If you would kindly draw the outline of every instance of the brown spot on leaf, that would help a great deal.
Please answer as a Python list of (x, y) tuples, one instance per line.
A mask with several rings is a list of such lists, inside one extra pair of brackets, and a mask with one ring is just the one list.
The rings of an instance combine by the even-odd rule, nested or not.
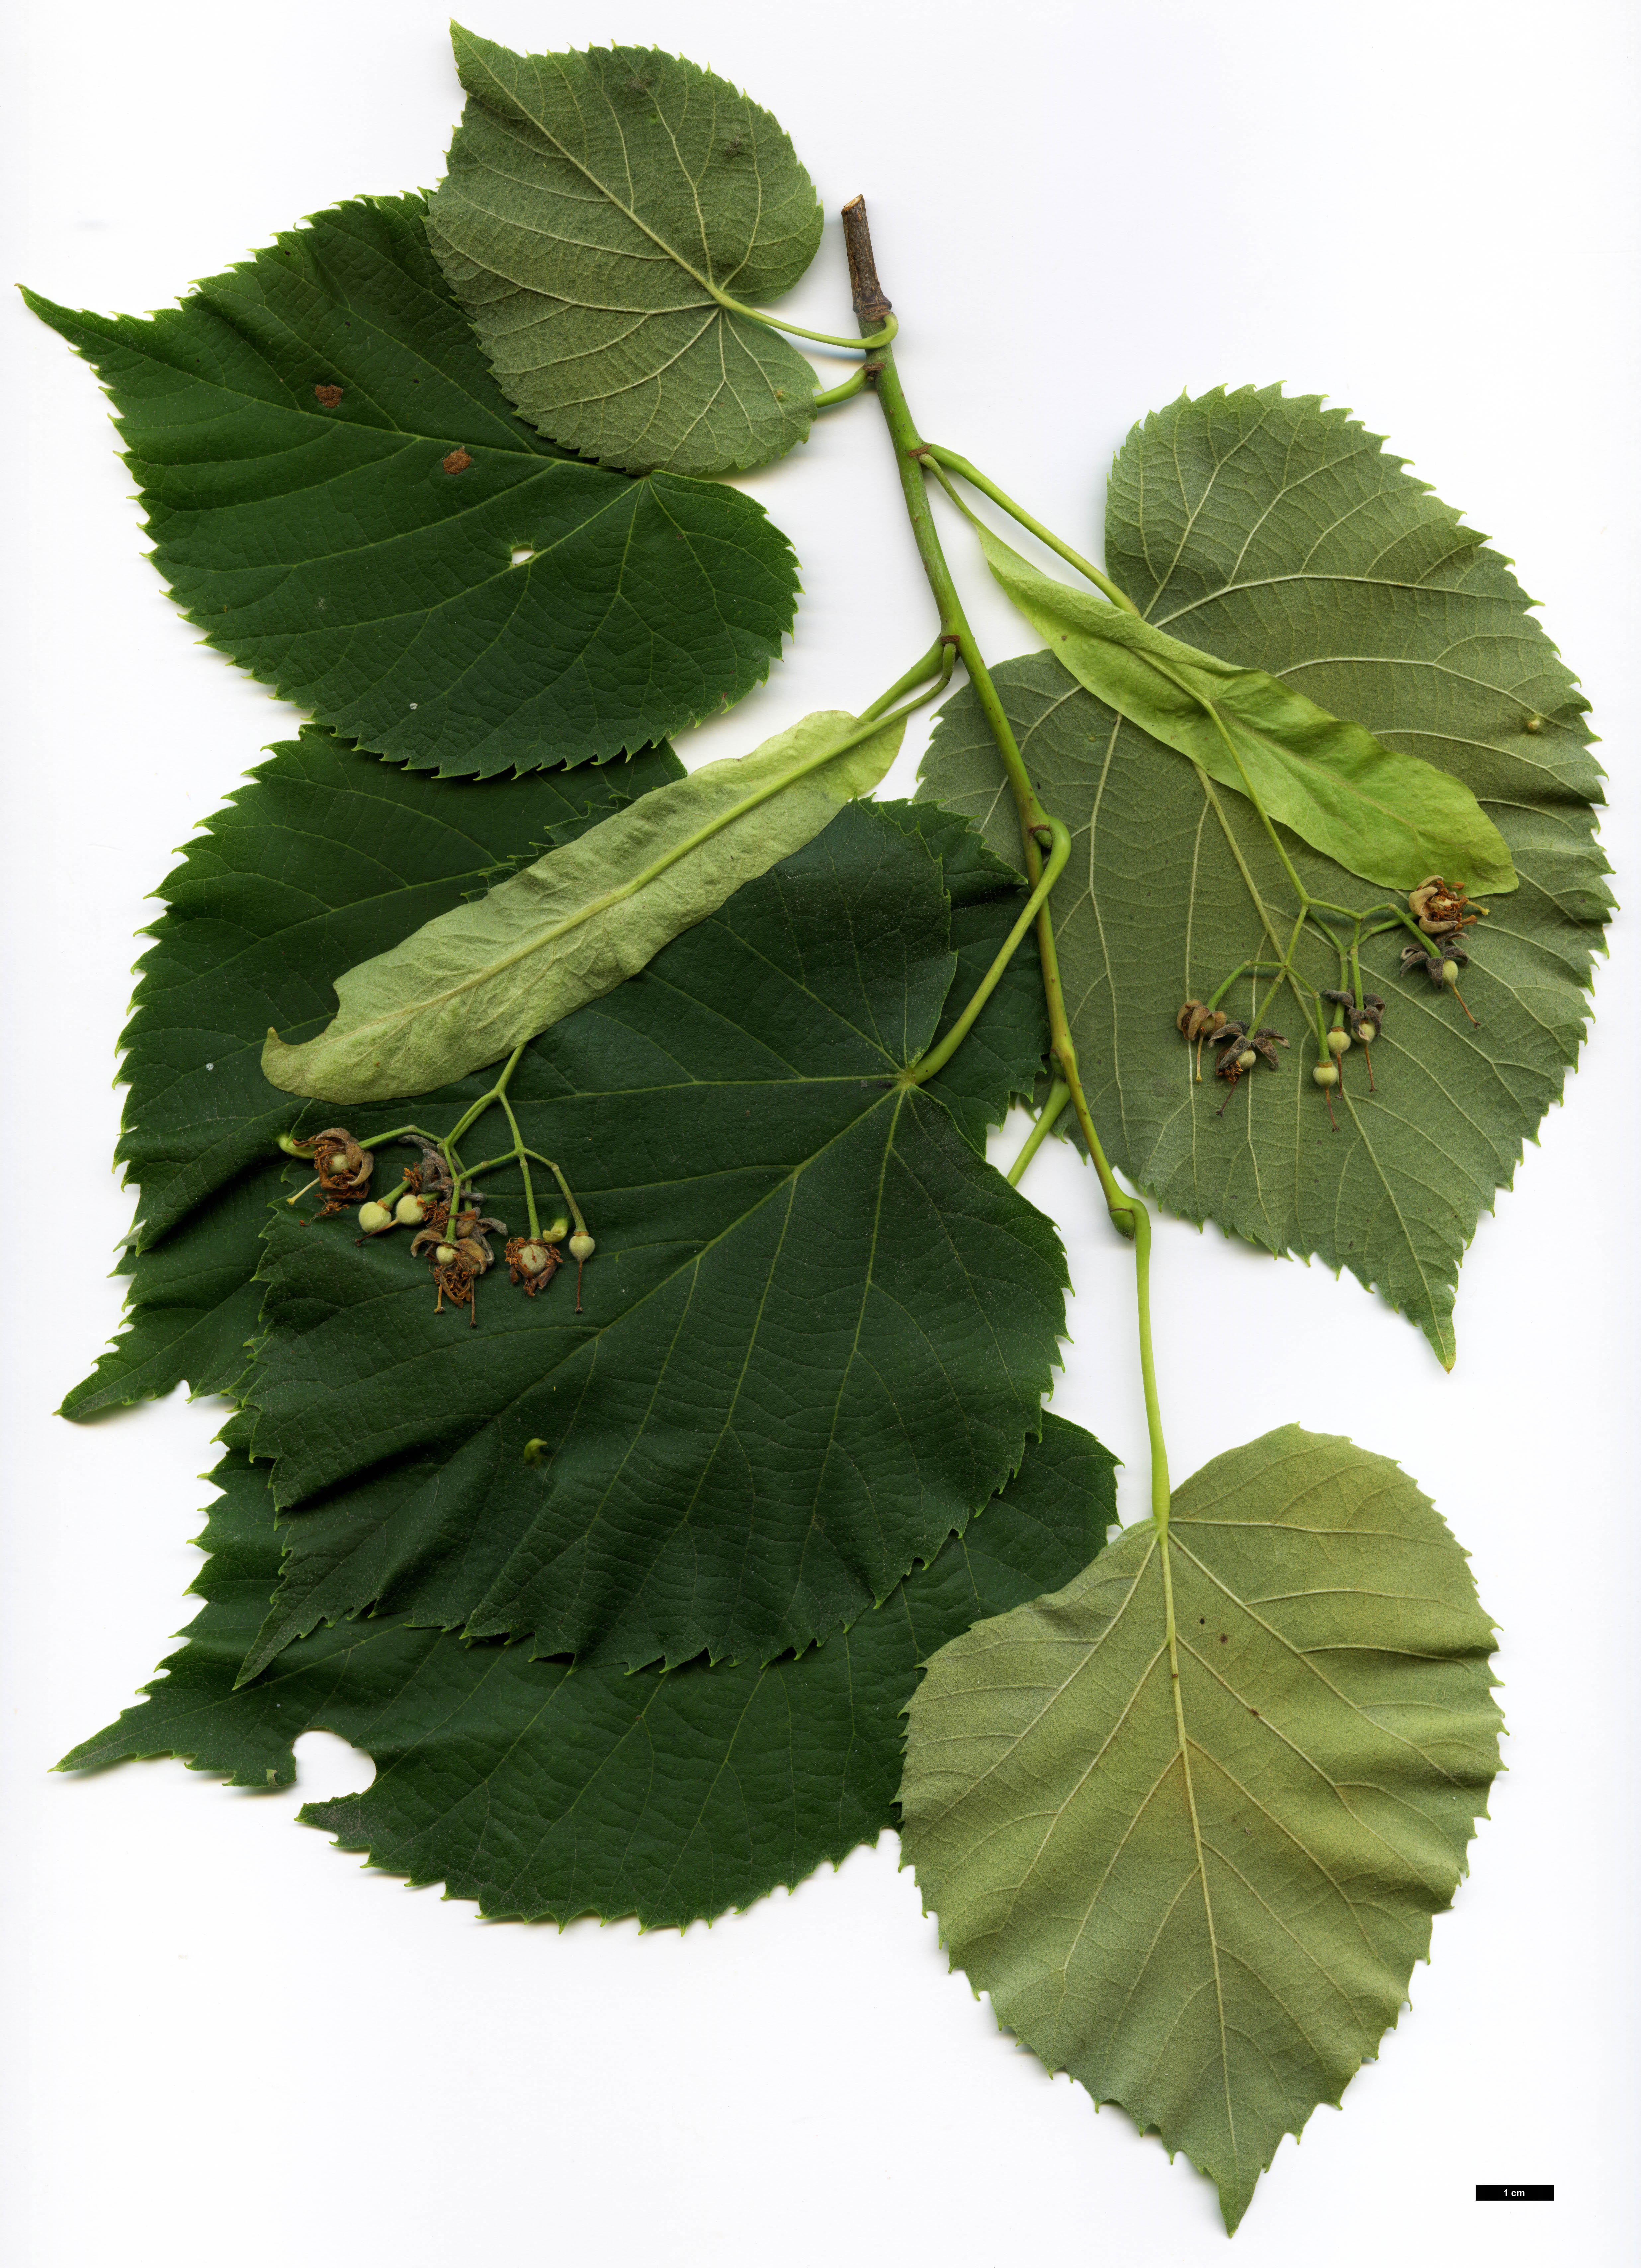
[(344, 389), (339, 386), (330, 383), (316, 383), (314, 388), (314, 395), (322, 405), (329, 408), (336, 407), (344, 398)]
[(470, 455), (464, 448), (458, 446), (442, 460), (443, 468), (448, 475), (458, 475), (469, 468), (473, 461)]

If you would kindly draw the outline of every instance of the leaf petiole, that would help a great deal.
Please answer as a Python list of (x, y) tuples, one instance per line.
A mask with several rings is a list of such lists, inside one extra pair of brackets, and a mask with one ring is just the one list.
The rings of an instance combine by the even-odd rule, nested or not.
[(1070, 1100), (1070, 1089), (1064, 1080), (1056, 1079), (1053, 1083), (1038, 1119), (1006, 1176), (1010, 1186), (1017, 1187), (1027, 1167)]
[(1046, 825), (1052, 839), (1049, 856), (1037, 883), (1005, 941), (954, 1025), (938, 1044), (901, 1075), (898, 1084), (904, 1086), (921, 1085), (937, 1074), (964, 1041), (1042, 908), (1069, 856), (1071, 839), (1068, 828), (1061, 821), (1051, 819)]
[(835, 387), (816, 394), (809, 406), (813, 412), (836, 406), (864, 392), (867, 384), (864, 371), (861, 370)]
[(849, 338), (811, 329), (740, 303), (728, 294), (701, 278), (712, 296), (725, 311), (748, 319), (765, 327), (837, 349), (870, 351), (891, 343), (898, 331), (898, 319), (891, 313), (887, 315), (885, 328), (874, 336)]

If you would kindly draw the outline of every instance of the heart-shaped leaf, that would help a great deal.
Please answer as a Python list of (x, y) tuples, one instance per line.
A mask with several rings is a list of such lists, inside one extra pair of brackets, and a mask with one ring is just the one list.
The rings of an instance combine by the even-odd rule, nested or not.
[(418, 769), (477, 776), (610, 759), (716, 714), (763, 681), (794, 618), (798, 581), (791, 548), (754, 501), (728, 488), (666, 474), (638, 482), (565, 457), (514, 416), (427, 247), (422, 199), (360, 199), (321, 214), (152, 319), (77, 313), (28, 294), (33, 308), (92, 364), (113, 399), (161, 576), (204, 639), (283, 696), (365, 746)]
[(810, 365), (778, 335), (735, 306), (780, 295), (801, 278), (819, 244), (824, 218), (811, 183), (775, 120), (715, 74), (654, 49), (621, 48), (522, 56), (453, 26), (456, 65), (469, 99), (430, 212), (430, 239), (510, 399), (544, 435), (608, 464), (706, 475), (750, 468), (780, 455), (807, 436), (816, 382)]
[(910, 1706), (902, 1844), (949, 1948), (1007, 2029), (1190, 2159), (1217, 2183), (1227, 2229), (1234, 2230), (1281, 2139), (1341, 2091), (1401, 2009), (1414, 1962), (1428, 1955), (1432, 1915), (1450, 1904), (1499, 1758), (1488, 1660), (1494, 1640), (1462, 1554), (1427, 1498), (1387, 1460), (1290, 1425), (1216, 1459), (1177, 1491), (1164, 1538), (1149, 1521), (1126, 1532), (1062, 1592), (977, 1626), (936, 1655)]
[[(1350, 986), (1335, 945), (1308, 927), (1294, 954), (1299, 996), (1241, 977), (1223, 997), (1223, 1012), (1251, 1028), (1268, 1021), (1290, 1040), (1282, 1077), (1255, 1068), (1235, 1088), (1205, 1079), (1175, 1027), (1182, 1002), (1208, 1000), (1238, 968), (1288, 945), (1295, 910), (1290, 887), (1249, 806), (1086, 693), (1048, 654), (1002, 665), (996, 681), (1044, 802), (1075, 830), (1075, 851), (1053, 899), (1056, 932), (1082, 1071), (1101, 1138), (1114, 1163), (1178, 1213), (1353, 1272), (1419, 1323), (1450, 1365), (1457, 1268), (1474, 1228), (1560, 1088), (1582, 1039), (1592, 957), (1610, 905), (1590, 799), (1600, 792), (1578, 691), (1505, 563), (1346, 415), (1270, 390), (1178, 405), (1132, 437), (1113, 474), (1106, 549), (1127, 587), (1201, 641), (1362, 716), (1385, 744), (1426, 751), (1472, 787), (1505, 839), (1522, 886), (1470, 932), (1461, 989), (1478, 1025), (1423, 972), (1400, 973), (1405, 930), (1372, 938), (1360, 954), (1362, 982), (1388, 1006), (1369, 1063), (1356, 1048), (1344, 1057), (1335, 1135), (1305, 1053), (1315, 994)], [(1017, 822), (985, 719), (968, 690), (948, 703), (924, 763), (921, 791), (972, 818), (999, 856), (1019, 865)], [(1352, 876), (1284, 834), (1289, 856), (1315, 898), (1365, 908), (1371, 897)], [(1139, 579), (1148, 549), (1167, 578)]]

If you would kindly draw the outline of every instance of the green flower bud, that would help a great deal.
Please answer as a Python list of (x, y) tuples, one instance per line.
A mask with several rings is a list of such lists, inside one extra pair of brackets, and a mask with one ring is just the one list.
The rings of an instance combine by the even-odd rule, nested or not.
[(397, 1202), (395, 1211), (397, 1222), (408, 1226), (418, 1226), (425, 1220), (427, 1210), (425, 1201), (418, 1195), (407, 1192)]
[(377, 1234), (395, 1226), (395, 1216), (382, 1204), (374, 1201), (369, 1201), (361, 1206), (358, 1218), (360, 1229), (366, 1234)]

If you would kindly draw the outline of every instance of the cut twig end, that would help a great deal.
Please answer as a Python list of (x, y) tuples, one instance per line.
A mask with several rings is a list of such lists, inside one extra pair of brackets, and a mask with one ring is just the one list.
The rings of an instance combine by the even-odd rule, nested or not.
[(842, 217), (854, 311), (861, 324), (870, 331), (879, 328), (893, 306), (878, 279), (864, 196), (859, 195), (842, 208)]

